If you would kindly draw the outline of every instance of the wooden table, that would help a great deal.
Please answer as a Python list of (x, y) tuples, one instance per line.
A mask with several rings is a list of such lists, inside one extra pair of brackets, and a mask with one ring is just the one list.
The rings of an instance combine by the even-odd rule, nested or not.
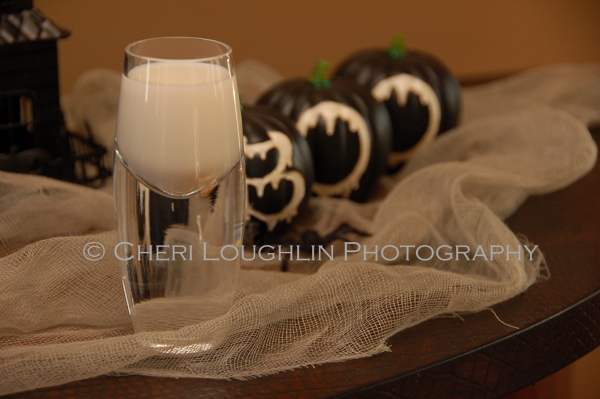
[[(464, 320), (457, 318), (436, 318), (399, 333), (388, 340), (393, 351), (368, 358), (304, 368), (247, 381), (155, 378), (135, 376), (119, 377), (105, 376), (45, 389), (11, 395), (6, 398), (46, 398), (50, 397), (115, 398), (303, 398), (500, 398), (538, 381), (583, 356), (600, 344), (600, 168), (597, 164), (593, 171), (579, 181), (563, 190), (546, 196), (530, 198), (507, 222), (513, 231), (524, 234), (544, 252), (552, 275), (551, 279), (536, 284), (523, 294), (493, 307), (500, 319), (521, 329), (515, 330), (500, 323), (489, 310), (463, 316)], [(600, 141), (600, 128), (592, 131), (596, 142)]]

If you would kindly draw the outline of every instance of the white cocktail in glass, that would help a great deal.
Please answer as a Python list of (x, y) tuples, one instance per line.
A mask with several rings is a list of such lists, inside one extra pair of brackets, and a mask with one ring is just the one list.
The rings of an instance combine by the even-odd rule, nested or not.
[(175, 37), (141, 40), (127, 46), (118, 113), (115, 152), (114, 191), (120, 244), (116, 252), (123, 260), (123, 283), (135, 332), (174, 330), (224, 314), (231, 307), (239, 265), (245, 206), (245, 182), (240, 107), (231, 50), (227, 45), (207, 39)]

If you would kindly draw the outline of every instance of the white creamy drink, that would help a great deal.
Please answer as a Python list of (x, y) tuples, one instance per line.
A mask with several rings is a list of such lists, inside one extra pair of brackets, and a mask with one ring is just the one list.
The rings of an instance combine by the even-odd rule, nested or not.
[(206, 63), (174, 60), (167, 62), (153, 62), (133, 67), (122, 80), (116, 135), (114, 185), (119, 241), (128, 243), (119, 247), (118, 254), (124, 260), (123, 284), (135, 332), (174, 330), (224, 314), (231, 307), (240, 259), (224, 260), (220, 254), (223, 247), (240, 247), (244, 217), (244, 196), (245, 188), (240, 108), (235, 77), (225, 67)]
[(134, 67), (122, 80), (117, 126), (118, 130), (116, 143), (119, 154), (128, 165), (131, 171), (153, 186), (171, 195), (186, 195), (199, 190), (227, 172), (239, 161), (242, 150), (239, 114), (231, 111), (239, 107), (238, 103), (235, 77), (230, 77), (228, 70), (218, 65), (175, 61), (149, 63)]

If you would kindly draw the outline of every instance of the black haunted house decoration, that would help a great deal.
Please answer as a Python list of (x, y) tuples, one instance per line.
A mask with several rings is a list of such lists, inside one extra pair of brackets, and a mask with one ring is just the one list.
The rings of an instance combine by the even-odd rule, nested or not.
[[(32, 0), (0, 0), (0, 170), (15, 172), (40, 174), (80, 183), (89, 183), (97, 179), (106, 177), (107, 172), (102, 160), (105, 151), (90, 140), (68, 133), (64, 129), (59, 100), (57, 40), (66, 37), (71, 33), (60, 28), (33, 8)], [(94, 168), (84, 167), (90, 163), (94, 164)], [(94, 176), (88, 176), (91, 169)], [(75, 173), (76, 167), (79, 173)]]

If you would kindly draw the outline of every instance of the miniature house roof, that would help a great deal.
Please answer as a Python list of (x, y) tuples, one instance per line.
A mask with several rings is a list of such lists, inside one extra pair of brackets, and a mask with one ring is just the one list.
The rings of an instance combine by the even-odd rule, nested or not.
[(3, 12), (0, 17), (0, 45), (6, 45), (15, 43), (44, 40), (55, 40), (69, 36), (70, 32), (60, 28), (35, 9), (27, 9), (17, 12)]

